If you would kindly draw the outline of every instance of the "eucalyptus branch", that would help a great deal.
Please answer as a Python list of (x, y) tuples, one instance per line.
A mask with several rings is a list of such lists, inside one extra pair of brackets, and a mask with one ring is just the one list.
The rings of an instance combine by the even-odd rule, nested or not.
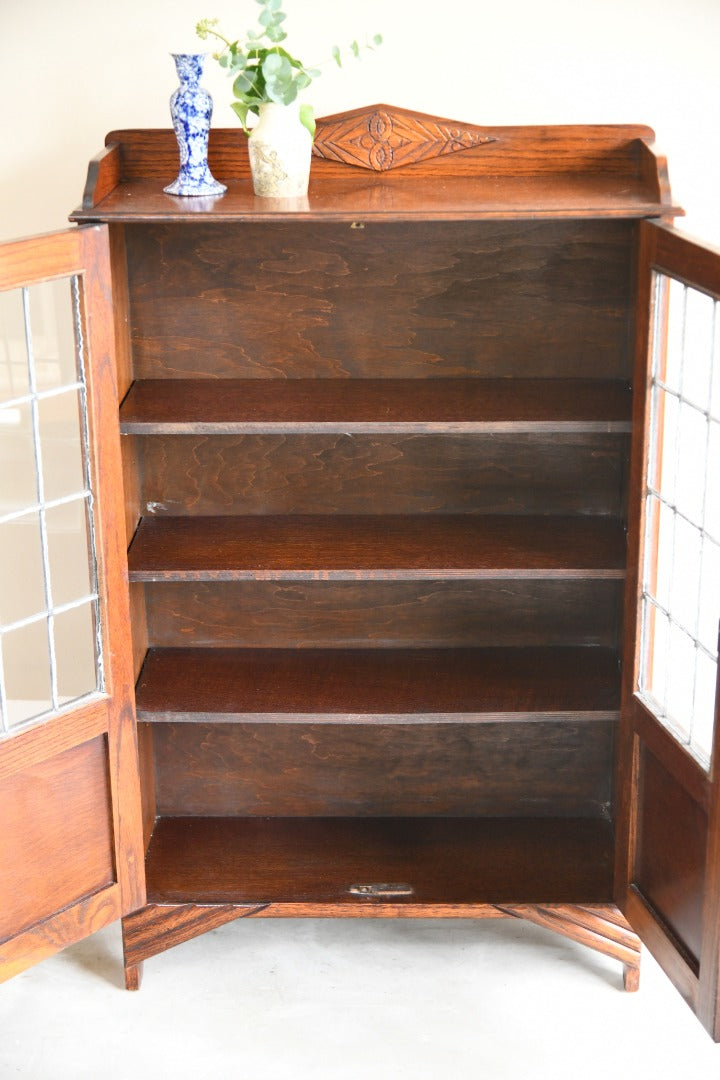
[[(247, 32), (244, 46), (240, 45), (239, 40), (232, 41), (219, 30), (217, 19), (203, 19), (196, 24), (196, 33), (203, 40), (213, 37), (223, 45), (222, 49), (212, 55), (233, 79), (233, 93), (235, 100), (231, 104), (245, 131), (249, 133), (247, 122), (249, 116), (258, 116), (260, 105), (271, 102), (288, 105), (294, 102), (300, 92), (308, 87), (321, 73), (316, 67), (307, 67), (279, 44), (288, 37), (283, 27), (286, 17), (282, 9), (283, 0), (256, 0), (262, 9), (258, 18), (260, 29)], [(347, 49), (358, 60), (363, 49), (370, 50), (382, 43), (381, 35), (377, 34), (362, 47), (355, 39)], [(314, 136), (315, 125), (311, 106), (303, 105), (300, 111), (301, 121)], [(342, 52), (338, 46), (333, 46), (329, 60), (334, 60), (338, 67), (342, 67)]]

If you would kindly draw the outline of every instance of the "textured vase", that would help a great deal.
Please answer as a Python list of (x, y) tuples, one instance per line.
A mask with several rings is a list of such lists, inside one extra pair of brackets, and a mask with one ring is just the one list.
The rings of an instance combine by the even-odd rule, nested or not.
[(205, 53), (195, 54), (173, 54), (180, 85), (170, 97), (170, 110), (180, 154), (180, 170), (177, 179), (163, 190), (168, 194), (185, 196), (197, 196), (220, 195), (227, 190), (225, 186), (214, 179), (208, 167), (207, 154), (212, 105), (211, 95), (200, 85), (205, 59)]
[(298, 104), (288, 106), (267, 102), (259, 107), (259, 120), (251, 132), (248, 142), (249, 156), (255, 194), (264, 197), (291, 198), (306, 195), (308, 187), (313, 139), (308, 129), (300, 122)]

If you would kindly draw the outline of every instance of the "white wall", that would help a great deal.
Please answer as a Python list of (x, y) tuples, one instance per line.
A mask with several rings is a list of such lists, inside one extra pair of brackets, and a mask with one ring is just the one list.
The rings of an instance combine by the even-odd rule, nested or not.
[[(480, 124), (620, 122), (654, 126), (660, 148), (668, 155), (675, 198), (688, 212), (683, 227), (720, 247), (720, 212), (715, 211), (720, 181), (720, 0), (455, 0), (451, 5), (422, 0), (286, 0), (291, 49), (307, 62), (323, 61), (332, 45), (379, 31), (386, 37), (381, 51), (339, 73), (332, 64), (307, 93), (319, 115), (380, 101)], [(217, 15), (234, 37), (254, 24), (259, 7), (251, 0), (41, 0), (0, 0), (0, 239), (61, 227), (82, 193), (87, 160), (102, 147), (105, 133), (116, 126), (169, 126), (167, 101), (177, 82), (169, 52), (204, 48), (193, 33), (198, 18)], [(215, 125), (234, 126), (228, 83), (216, 64), (210, 63), (205, 83), (215, 98)]]

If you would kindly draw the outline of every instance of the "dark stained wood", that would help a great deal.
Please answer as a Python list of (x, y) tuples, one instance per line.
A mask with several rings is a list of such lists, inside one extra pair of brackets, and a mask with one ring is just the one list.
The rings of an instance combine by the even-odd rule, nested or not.
[(641, 757), (639, 793), (637, 849), (633, 883), (659, 917), (683, 943), (696, 962), (700, 959), (702, 941), (702, 914), (705, 879), (705, 859), (708, 830), (708, 817), (681, 786), (646, 750)]
[(337, 517), (296, 515), (292, 516), (204, 517), (145, 517), (141, 521), (127, 556), (131, 581), (185, 580), (190, 581), (261, 579), (277, 580), (463, 578), (578, 578), (621, 579), (624, 575), (624, 529), (614, 519), (586, 517), (548, 517), (544, 518), (467, 515)]
[(134, 383), (120, 408), (121, 432), (129, 434), (199, 434), (384, 432), (419, 433), (441, 430), (451, 432), (630, 432), (630, 390), (623, 382), (576, 379), (487, 379), (348, 379), (142, 380)]
[[(309, 196), (307, 200), (256, 200), (250, 192), (246, 137), (237, 129), (214, 129), (210, 135), (209, 159), (213, 173), (228, 183), (229, 190), (222, 198), (187, 200), (164, 195), (161, 188), (177, 171), (177, 147), (172, 130), (130, 130), (110, 132), (105, 142), (110, 146), (119, 145), (122, 182), (113, 192), (96, 179), (98, 165), (92, 162), (83, 207), (73, 214), (73, 220), (110, 220), (115, 214), (141, 221), (160, 216), (186, 222), (199, 214), (215, 219), (240, 215), (257, 219), (304, 214), (329, 216), (383, 214), (396, 220), (408, 215), (432, 216), (503, 215), (642, 216), (679, 211), (670, 205), (669, 187), (657, 180), (661, 162), (653, 172), (652, 131), (647, 127), (618, 125), (482, 128), (380, 104), (318, 120), (317, 153), (340, 160), (314, 159)], [(347, 165), (349, 145), (353, 162), (381, 169), (376, 175)], [(412, 158), (419, 159), (390, 175), (382, 169)], [(443, 154), (443, 150), (464, 145), (463, 153)], [(411, 175), (412, 185), (391, 183)], [(337, 146), (337, 135), (342, 130), (345, 146)]]
[(622, 703), (615, 764), (617, 835), (615, 862), (616, 903), (629, 919), (628, 899), (634, 868), (637, 831), (637, 802), (640, 742), (636, 734), (635, 715), (639, 710), (635, 695), (639, 658), (639, 615), (642, 589), (641, 570), (644, 553), (642, 549), (643, 495), (646, 483), (649, 443), (649, 398), (650, 342), (652, 319), (652, 278), (648, 268), (649, 244), (653, 235), (637, 226), (634, 238), (633, 298), (634, 302), (633, 337), (634, 364), (633, 383), (633, 433), (628, 474), (628, 544), (622, 644)]
[(157, 815), (157, 809), (155, 771), (154, 726), (146, 724), (138, 724), (138, 749), (140, 780), (142, 801), (143, 836), (144, 850), (148, 846)]
[(121, 152), (119, 143), (111, 143), (91, 159), (89, 163), (86, 183), (83, 195), (82, 208), (87, 211), (99, 203), (117, 187), (121, 180)]
[(143, 443), (140, 451), (143, 463), (142, 508), (152, 514), (374, 514), (431, 513), (570, 514), (624, 516), (624, 471), (628, 437), (615, 435), (379, 435), (337, 435), (169, 436), (127, 436)]
[[(155, 828), (147, 859), (148, 898), (151, 903), (184, 901), (257, 904), (294, 905), (296, 914), (320, 914), (325, 903), (343, 907), (359, 903), (349, 890), (355, 885), (389, 882), (408, 883), (413, 893), (394, 902), (419, 905), (504, 903), (608, 903), (612, 888), (611, 862), (612, 828), (608, 822), (590, 819), (352, 818), (174, 818), (161, 818)], [(376, 901), (359, 901), (368, 910)]]
[(646, 748), (652, 756), (680, 785), (706, 814), (710, 805), (712, 788), (707, 771), (673, 735), (670, 730), (660, 725), (647, 704), (637, 697), (630, 705), (633, 725), (639, 744)]
[(672, 220), (672, 216), (682, 216), (684, 211), (676, 207), (672, 209), (672, 200), (667, 161), (666, 157), (659, 152), (652, 139), (640, 139), (638, 145), (640, 168), (640, 174), (645, 179), (658, 201), (665, 208), (661, 217), (666, 220)]
[(134, 180), (121, 184), (90, 210), (78, 207), (69, 218), (75, 222), (192, 223), (201, 221), (226, 224), (241, 218), (249, 222), (266, 223), (286, 221), (335, 221), (350, 224), (376, 222), (557, 220), (570, 218), (622, 220), (680, 214), (679, 207), (663, 207), (648, 189), (648, 182), (619, 174), (576, 175), (572, 174), (540, 175), (534, 178), (507, 176), (418, 178), (410, 192), (402, 184), (402, 174), (363, 174), (363, 184), (340, 177), (322, 178), (312, 171), (308, 196), (298, 199), (271, 199), (254, 197), (249, 175), (238, 182), (219, 172), (211, 162), (212, 173), (229, 187), (224, 196), (191, 199), (167, 195), (161, 190), (177, 173), (177, 148), (175, 144), (175, 161), (158, 180)]
[[(407, 903), (401, 904), (374, 900), (370, 903), (324, 904), (315, 911), (315, 915), (387, 918), (420, 917), (520, 918), (540, 925), (620, 961), (623, 965), (624, 988), (628, 991), (638, 990), (640, 960), (639, 941), (617, 909), (610, 905), (521, 905), (447, 904), (436, 905)], [(243, 917), (283, 917), (291, 905), (162, 903), (148, 905), (123, 920), (126, 971), (134, 982), (136, 969), (142, 966), (142, 961), (211, 929)], [(127, 988), (137, 989), (136, 984)]]
[(720, 1039), (718, 1016), (718, 973), (720, 969), (720, 919), (716, 900), (720, 890), (719, 821), (720, 791), (714, 766), (708, 774), (635, 694), (635, 674), (639, 660), (639, 638), (640, 566), (644, 558), (642, 539), (643, 521), (641, 494), (647, 469), (650, 441), (647, 378), (653, 309), (653, 276), (656, 269), (716, 297), (720, 294), (720, 256), (663, 226), (641, 222), (637, 229), (635, 304), (637, 309), (634, 432), (630, 486), (631, 498), (622, 717), (618, 747), (618, 842), (616, 860), (616, 899), (646, 944), (714, 1038)]
[(626, 916), (643, 943), (660, 963), (663, 969), (686, 1002), (696, 1012), (698, 1004), (699, 984), (697, 963), (680, 941), (673, 935), (667, 926), (658, 920), (657, 913), (648, 904), (640, 892), (634, 885), (628, 889), (626, 908)]
[(89, 894), (100, 891), (114, 882), (112, 823), (105, 740), (101, 736), (28, 767), (3, 780), (0, 790), (0, 819), (2, 823), (2, 842), (0, 846), (0, 943), (76, 903)]
[(99, 589), (99, 633), (102, 644), (106, 698), (108, 754), (114, 834), (116, 875), (122, 890), (122, 915), (145, 901), (142, 831), (142, 816), (133, 692), (135, 678), (130, 627), (122, 465), (117, 414), (119, 399), (113, 353), (117, 341), (112, 310), (112, 253), (105, 230), (85, 229), (81, 233), (87, 254), (82, 283), (82, 301), (85, 318), (85, 356), (87, 383), (90, 465), (90, 482), (93, 494), (95, 540)]
[(135, 692), (139, 717), (146, 720), (241, 722), (280, 720), (284, 722), (482, 722), (501, 717), (512, 719), (537, 718), (616, 719), (619, 702), (619, 670), (614, 651), (589, 647), (547, 649), (290, 649), (150, 649)]
[(630, 223), (592, 221), (447, 223), (427, 221), (411, 227), (397, 220), (356, 229), (326, 221), (303, 224), (228, 222), (221, 227), (203, 222), (181, 228), (171, 225), (126, 225), (135, 378), (332, 378), (485, 377), (629, 379), (630, 369), (628, 340), (632, 229)]
[(153, 724), (158, 814), (162, 816), (440, 816), (609, 817), (611, 797), (610, 771), (614, 725), (611, 721), (573, 722), (568, 720), (515, 723), (509, 718), (501, 722), (475, 725), (365, 726), (282, 724)]
[[(452, 158), (451, 163), (436, 160), (414, 165), (411, 174), (413, 178), (426, 175), (457, 175), (526, 176), (531, 178), (541, 174), (601, 173), (634, 176), (642, 175), (639, 157), (642, 143), (651, 142), (655, 135), (649, 127), (641, 125), (555, 125), (551, 126), (511, 126), (482, 128), (495, 138), (495, 144)], [(122, 179), (160, 178), (177, 167), (177, 144), (172, 129), (127, 129), (110, 133), (106, 138), (107, 147), (117, 143), (122, 147)], [(230, 177), (248, 175), (247, 140), (239, 128), (213, 128), (210, 135), (210, 165)], [(386, 105), (369, 105), (360, 109), (317, 119), (317, 133), (322, 140), (324, 128), (335, 126), (341, 118), (356, 119), (361, 130), (365, 118), (381, 109), (393, 108)], [(348, 168), (317, 162), (323, 180), (331, 176), (348, 174)], [(406, 116), (437, 120), (441, 118), (402, 109)], [(368, 177), (360, 173), (364, 184)], [(459, 121), (443, 121), (460, 125)]]
[(716, 1042), (720, 1040), (720, 786), (718, 782), (720, 765), (720, 687), (716, 686), (713, 743), (711, 766), (713, 782), (708, 809), (708, 840), (705, 857), (705, 891), (702, 916), (703, 933), (700, 960), (700, 968), (703, 974), (698, 1003), (698, 1014), (702, 1022)]
[(615, 906), (548, 905), (529, 907), (507, 907), (503, 909), (508, 913), (534, 923), (621, 961), (623, 965), (623, 983), (625, 991), (636, 992), (639, 987), (641, 941)]
[(535, 579), (470, 580), (326, 582), (164, 582), (133, 585), (146, 591), (149, 642), (154, 646), (304, 647), (425, 645), (440, 646), (616, 645), (618, 617), (622, 594), (621, 580)]
[(123, 935), (126, 981), (128, 989), (137, 989), (135, 972), (144, 960), (238, 918), (260, 914), (263, 905), (208, 905), (192, 904), (183, 905), (149, 904), (123, 919)]
[(681, 280), (695, 288), (707, 292), (715, 298), (720, 298), (720, 251), (700, 244), (665, 225), (655, 225), (652, 232), (648, 234), (652, 248), (650, 259), (650, 266)]

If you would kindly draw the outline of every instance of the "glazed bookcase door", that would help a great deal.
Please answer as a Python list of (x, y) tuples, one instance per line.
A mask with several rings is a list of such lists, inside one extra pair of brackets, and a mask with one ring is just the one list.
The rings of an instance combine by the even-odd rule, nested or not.
[(620, 765), (620, 847), (618, 858), (619, 906), (714, 1038), (719, 1041), (718, 974), (720, 955), (720, 725), (717, 721), (717, 668), (720, 604), (720, 255), (693, 243), (669, 227), (643, 221), (638, 232), (638, 306), (635, 435), (631, 484), (635, 506), (630, 526), (630, 566), (637, 566), (637, 577), (628, 587)]
[(0, 248), (0, 979), (8, 977), (139, 906), (145, 899), (124, 538), (108, 242), (106, 227), (93, 226), (7, 244)]

